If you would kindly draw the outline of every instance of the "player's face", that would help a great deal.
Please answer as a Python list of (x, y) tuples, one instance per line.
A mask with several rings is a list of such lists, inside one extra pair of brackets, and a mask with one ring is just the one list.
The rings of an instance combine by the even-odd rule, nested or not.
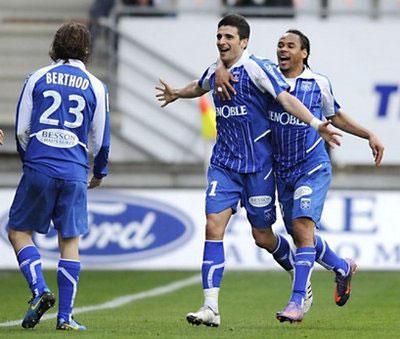
[(219, 51), (221, 61), (228, 67), (232, 66), (235, 62), (239, 59), (247, 45), (249, 39), (240, 39), (237, 27), (229, 26), (221, 26), (217, 32), (217, 47)]
[(277, 56), (279, 67), (282, 71), (289, 71), (299, 67), (303, 68), (304, 64), (303, 59), (307, 56), (307, 52), (305, 49), (301, 49), (301, 43), (300, 38), (298, 35), (291, 33), (285, 33), (280, 39), (278, 43), (277, 50)]

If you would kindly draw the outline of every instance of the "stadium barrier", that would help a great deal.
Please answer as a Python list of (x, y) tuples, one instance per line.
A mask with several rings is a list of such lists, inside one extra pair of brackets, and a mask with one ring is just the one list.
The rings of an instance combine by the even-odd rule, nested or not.
[[(100, 189), (89, 193), (89, 215), (90, 233), (82, 238), (80, 246), (81, 259), (85, 269), (139, 269), (162, 270), (167, 269), (198, 270), (201, 265), (204, 235), (204, 192), (198, 189), (186, 190), (116, 190)], [(355, 191), (333, 190), (328, 195), (319, 232), (340, 256), (355, 258), (361, 269), (376, 270), (393, 270), (400, 269), (400, 230), (396, 223), (396, 211), (400, 203), (400, 191)], [(225, 236), (226, 268), (234, 270), (259, 270), (280, 269), (273, 261), (271, 255), (255, 247), (243, 208), (232, 219)], [(13, 198), (14, 190), (0, 190), (0, 199), (3, 203), (0, 209), (0, 269), (18, 268), (13, 251), (7, 240), (6, 228), (8, 210)], [(42, 255), (44, 268), (56, 267), (58, 258), (57, 237), (54, 229), (47, 236), (35, 235), (34, 239)], [(278, 232), (285, 232), (278, 212), (278, 220), (274, 228)]]

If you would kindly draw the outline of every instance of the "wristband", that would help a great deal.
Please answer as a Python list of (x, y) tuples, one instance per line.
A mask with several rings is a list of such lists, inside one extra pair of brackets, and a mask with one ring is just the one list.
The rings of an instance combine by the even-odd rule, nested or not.
[(309, 124), (312, 127), (316, 130), (318, 131), (319, 126), (323, 123), (322, 121), (315, 117), (313, 117), (313, 118)]

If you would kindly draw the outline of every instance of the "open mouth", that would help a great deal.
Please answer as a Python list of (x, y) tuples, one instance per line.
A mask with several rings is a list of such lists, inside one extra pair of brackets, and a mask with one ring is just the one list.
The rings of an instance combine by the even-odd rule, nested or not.
[(220, 47), (219, 49), (220, 53), (228, 52), (230, 49), (229, 47)]
[(279, 62), (283, 62), (291, 60), (290, 59), (290, 57), (288, 56), (279, 56)]

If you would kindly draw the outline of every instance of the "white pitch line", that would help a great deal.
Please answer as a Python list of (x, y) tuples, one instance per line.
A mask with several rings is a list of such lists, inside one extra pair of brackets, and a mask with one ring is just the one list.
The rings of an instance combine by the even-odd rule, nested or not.
[[(174, 282), (164, 286), (159, 287), (146, 291), (134, 294), (127, 295), (116, 298), (104, 303), (95, 305), (80, 307), (73, 309), (73, 315), (77, 314), (96, 311), (107, 309), (116, 308), (129, 303), (143, 299), (154, 297), (170, 293), (195, 284), (201, 282), (201, 275), (195, 275), (195, 276)], [(21, 324), (22, 320), (13, 320), (1, 323), (0, 322), (0, 327), (9, 327), (16, 326)], [(41, 320), (55, 319), (58, 313), (50, 313), (44, 315)]]

